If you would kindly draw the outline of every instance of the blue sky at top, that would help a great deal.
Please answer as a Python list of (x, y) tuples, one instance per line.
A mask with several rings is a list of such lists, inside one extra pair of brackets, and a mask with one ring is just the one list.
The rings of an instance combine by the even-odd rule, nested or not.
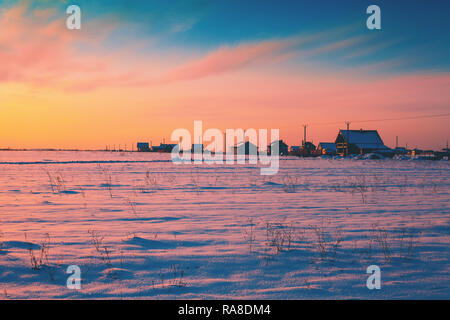
[[(69, 1), (45, 1), (31, 1), (33, 8), (56, 8), (63, 15), (68, 4), (76, 4), (81, 6), (84, 21), (101, 17), (109, 17), (121, 22), (120, 26), (111, 34), (109, 44), (112, 48), (124, 46), (129, 39), (153, 40), (147, 50), (170, 49), (179, 48), (204, 52), (226, 45), (231, 46), (246, 42), (254, 42), (336, 30), (340, 28), (348, 28), (346, 32), (340, 34), (333, 38), (323, 39), (325, 43), (361, 36), (364, 40), (342, 49), (316, 55), (309, 60), (341, 67), (348, 67), (394, 60), (404, 62), (392, 67), (392, 71), (406, 72), (427, 70), (436, 72), (450, 70), (450, 34), (448, 24), (450, 16), (450, 2), (442, 0), (420, 1), (408, 1), (404, 0), (386, 1), (344, 0), (340, 1), (322, 0), (312, 1), (276, 0), (219, 0), (215, 1), (201, 0), (174, 0), (170, 1), (152, 0), (120, 0), (98, 1), (87, 0)], [(378, 4), (382, 9), (382, 31), (369, 31), (364, 24), (368, 15), (364, 12), (369, 4)], [(17, 1), (1, 1), (3, 6), (16, 5)]]

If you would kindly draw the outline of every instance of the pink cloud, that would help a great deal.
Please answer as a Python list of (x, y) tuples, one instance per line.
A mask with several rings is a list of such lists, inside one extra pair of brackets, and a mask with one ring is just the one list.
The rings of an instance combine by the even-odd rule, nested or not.
[(350, 47), (362, 42), (368, 39), (369, 38), (362, 36), (358, 36), (360, 37), (354, 37), (347, 39), (336, 41), (329, 44), (323, 45), (318, 47), (311, 50), (309, 50), (308, 54), (311, 55), (327, 53), (338, 50)]
[(307, 36), (298, 36), (277, 40), (268, 40), (257, 43), (244, 43), (234, 47), (224, 46), (214, 51), (208, 53), (204, 56), (174, 69), (166, 73), (159, 79), (159, 83), (167, 83), (181, 81), (193, 80), (243, 69), (249, 66), (264, 66), (281, 62), (296, 57), (310, 57), (314, 55), (326, 53), (350, 47), (369, 39), (366, 36), (354, 37), (325, 44), (318, 45), (317, 43), (313, 45), (313, 49), (303, 49), (301, 45), (307, 43), (314, 43), (318, 40), (323, 40), (328, 38), (332, 35), (338, 34), (343, 31), (339, 29), (338, 30), (318, 33)]
[(176, 68), (162, 76), (160, 80), (163, 83), (190, 80), (206, 77), (211, 75), (223, 73), (243, 68), (246, 66), (254, 64), (267, 64), (280, 61), (284, 58), (289, 57), (285, 51), (291, 48), (300, 42), (300, 39), (290, 39), (286, 40), (279, 40), (265, 41), (253, 44), (242, 44), (235, 47), (231, 47), (225, 46), (218, 49), (197, 60), (180, 67)]
[(99, 39), (105, 36), (105, 32), (109, 32), (107, 28), (99, 28), (100, 31), (92, 35), (82, 31), (71, 31), (66, 29), (64, 16), (55, 19), (53, 10), (41, 10), (28, 13), (26, 5), (0, 10), (0, 60), (0, 82), (22, 82), (34, 85), (60, 85), (74, 75), (82, 73), (86, 76), (105, 71), (111, 59), (106, 55), (99, 59), (94, 55), (75, 49), (74, 44), (80, 43), (95, 46)]
[[(233, 47), (225, 46), (187, 62), (182, 62), (181, 66), (175, 67), (173, 62), (168, 59), (159, 59), (158, 63), (165, 66), (157, 66), (156, 58), (147, 56), (139, 56), (130, 49), (122, 49), (109, 52), (101, 47), (106, 36), (118, 26), (114, 20), (102, 20), (88, 21), (89, 25), (84, 25), (80, 31), (67, 30), (65, 26), (65, 15), (57, 16), (54, 10), (30, 10), (25, 4), (8, 9), (4, 9), (0, 11), (0, 69), (0, 82), (20, 82), (38, 86), (47, 86), (64, 90), (87, 91), (102, 87), (118, 86), (123, 87), (145, 87), (194, 80), (244, 69), (250, 66), (263, 67), (283, 61), (303, 53), (299, 48), (302, 43), (328, 38), (334, 31), (284, 39), (262, 41), (257, 43), (243, 43)], [(317, 48), (320, 53), (352, 45), (360, 39), (348, 39)]]

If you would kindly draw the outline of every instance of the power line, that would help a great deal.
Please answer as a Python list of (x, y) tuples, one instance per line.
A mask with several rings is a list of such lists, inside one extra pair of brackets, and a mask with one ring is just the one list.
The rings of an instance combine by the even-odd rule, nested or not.
[[(418, 119), (433, 118), (450, 116), (450, 112), (445, 114), (437, 114), (429, 115), (413, 116), (409, 117), (391, 118), (380, 119), (362, 120), (354, 120), (350, 122), (354, 123), (377, 122), (386, 121), (392, 121), (411, 120)], [(309, 124), (314, 126), (319, 125), (332, 125), (346, 123), (348, 122), (340, 121), (338, 122), (319, 123), (315, 123)]]

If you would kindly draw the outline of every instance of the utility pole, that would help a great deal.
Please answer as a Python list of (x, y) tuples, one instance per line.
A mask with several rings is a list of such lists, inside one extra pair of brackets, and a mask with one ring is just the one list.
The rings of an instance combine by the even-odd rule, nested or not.
[(224, 141), (223, 154), (224, 156), (227, 152), (227, 139), (226, 130), (224, 133)]
[(396, 149), (398, 149), (398, 136), (396, 136)]
[(349, 154), (349, 127), (351, 123), (352, 122), (348, 121), (346, 123), (345, 121), (347, 128), (347, 134), (346, 149), (346, 156), (350, 155)]
[(306, 135), (307, 125), (305, 124), (303, 125), (304, 131), (304, 138), (302, 146), (303, 144), (303, 147), (306, 147)]

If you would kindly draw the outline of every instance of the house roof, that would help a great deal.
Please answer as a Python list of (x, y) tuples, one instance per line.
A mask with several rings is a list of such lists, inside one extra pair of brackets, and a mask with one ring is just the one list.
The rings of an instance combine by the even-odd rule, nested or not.
[(323, 149), (326, 149), (330, 151), (336, 151), (336, 145), (335, 143), (325, 142), (321, 142), (320, 144), (319, 142), (319, 147)]
[(159, 149), (173, 148), (178, 144), (162, 144), (161, 142), (160, 146), (153, 146), (152, 148), (156, 150)]
[[(252, 143), (248, 141), (246, 142), (245, 143), (245, 147), (256, 147), (257, 149), (257, 146)], [(241, 142), (236, 145), (234, 147), (238, 148), (243, 146), (243, 143)]]
[(390, 149), (386, 146), (385, 146), (380, 136), (376, 130), (340, 130), (340, 132), (344, 138), (348, 143), (353, 144), (357, 146), (362, 149), (374, 149), (385, 150)]
[(280, 146), (281, 145), (287, 146), (287, 144), (282, 140), (277, 140), (272, 142), (268, 145), (270, 146), (274, 145), (277, 141), (278, 142)]
[(283, 140), (274, 140), (276, 141), (272, 141), (267, 147), (273, 148), (278, 141), (278, 147), (283, 148), (287, 148), (289, 147), (286, 143), (285, 144)]

